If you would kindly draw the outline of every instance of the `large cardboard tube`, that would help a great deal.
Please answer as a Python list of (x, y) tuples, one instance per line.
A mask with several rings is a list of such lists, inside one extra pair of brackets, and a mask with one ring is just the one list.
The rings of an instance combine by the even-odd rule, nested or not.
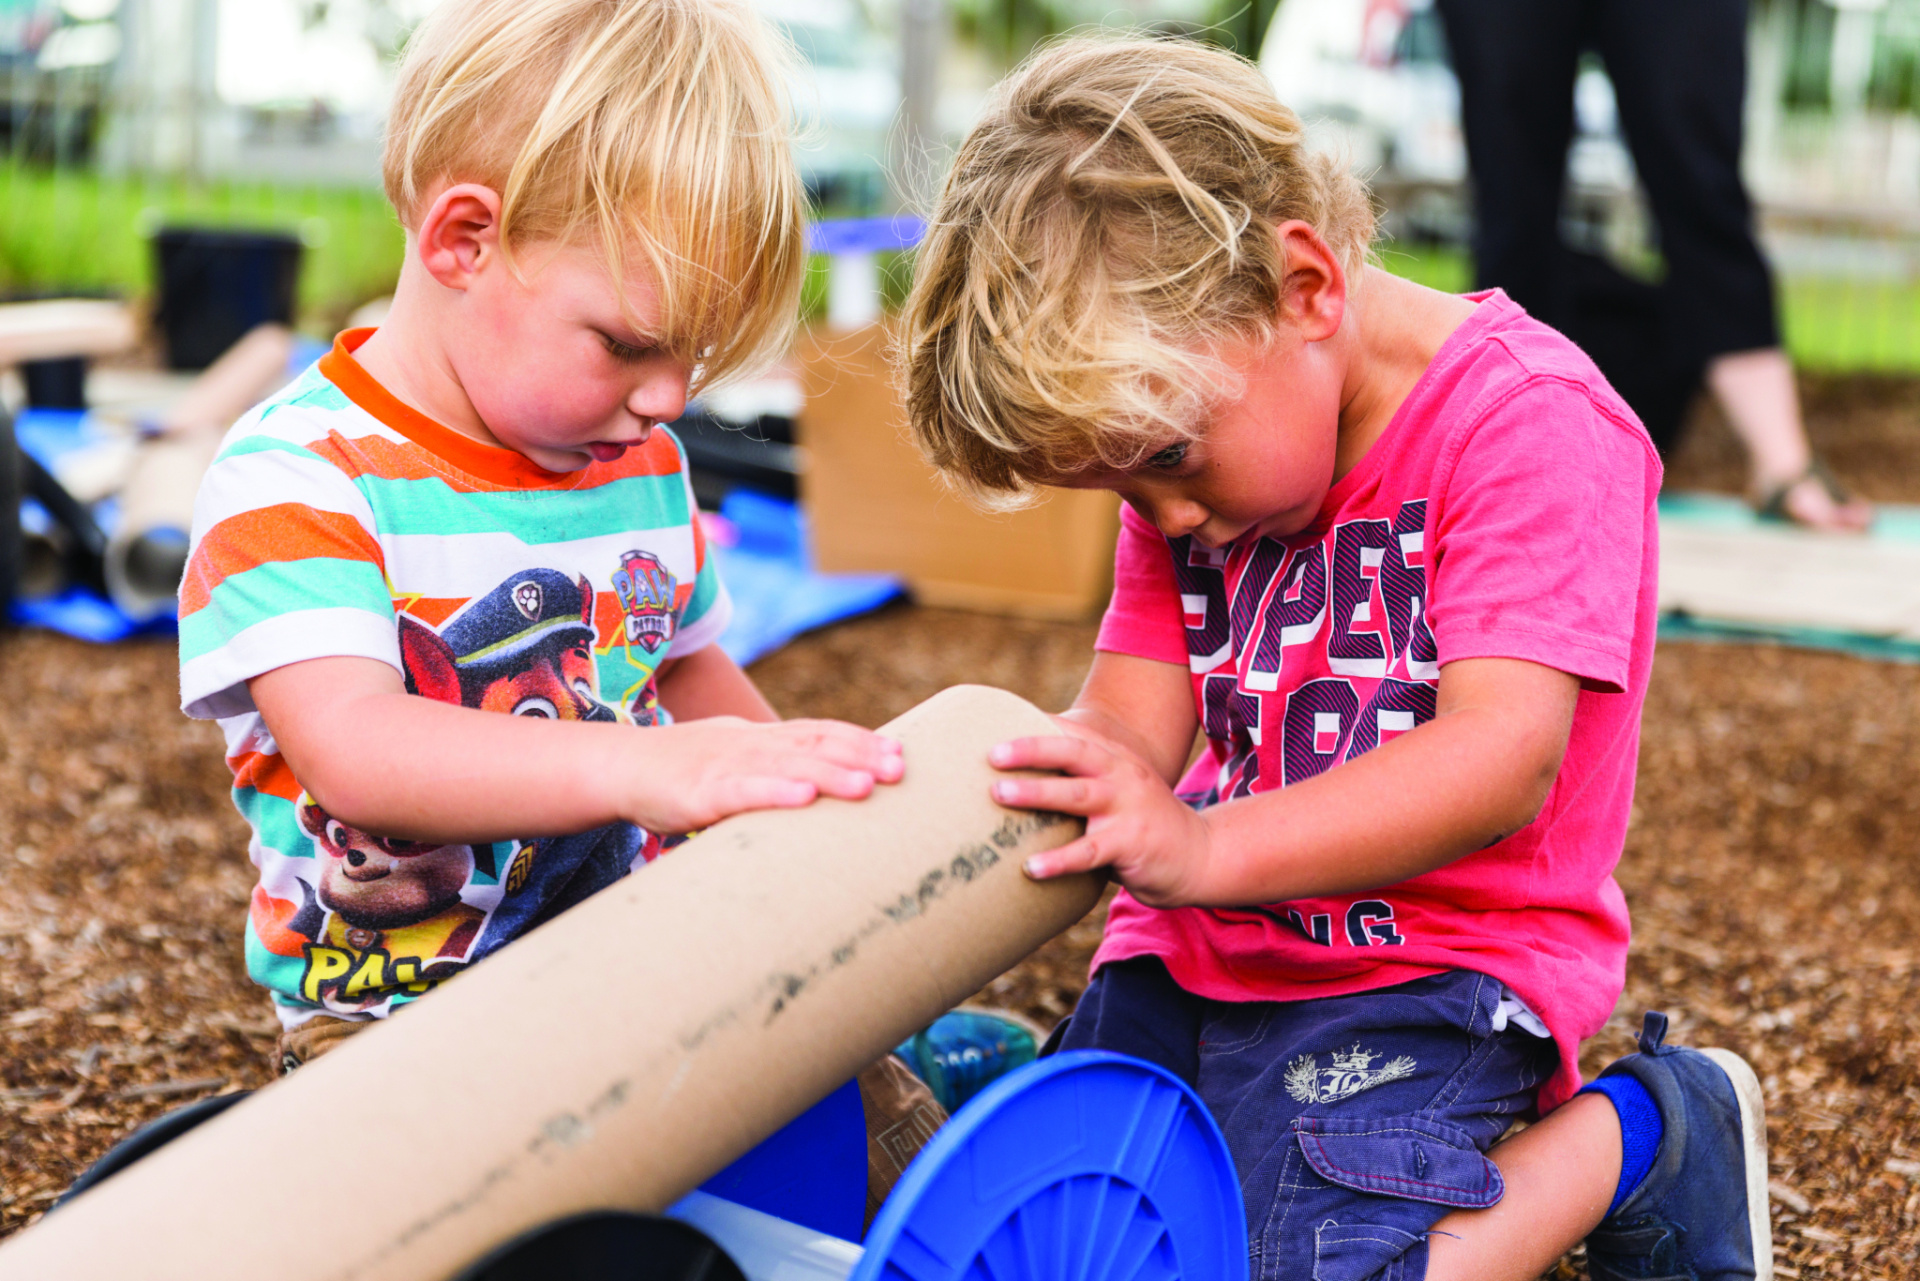
[(65, 1206), (0, 1248), (0, 1281), (272, 1277), (276, 1281), (443, 1281), (489, 1248), (554, 1217), (603, 1206), (658, 1211), (1085, 913), (1100, 893), (1092, 876), (1034, 884), (1019, 868), (1026, 854), (1063, 844), (1081, 831), (1078, 819), (1001, 809), (989, 799), (988, 748), (1007, 737), (1056, 732), (1040, 711), (1004, 691), (963, 686), (941, 694), (886, 727), (906, 745), (907, 780), (864, 801), (738, 816), (543, 926), (384, 1025), (370, 1030)]

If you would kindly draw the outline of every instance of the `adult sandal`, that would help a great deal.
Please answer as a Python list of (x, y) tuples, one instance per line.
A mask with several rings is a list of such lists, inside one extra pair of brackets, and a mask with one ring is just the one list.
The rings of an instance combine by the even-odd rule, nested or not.
[(1818, 484), (1836, 511), (1843, 511), (1856, 503), (1856, 498), (1821, 459), (1815, 456), (1798, 475), (1769, 489), (1754, 504), (1754, 510), (1761, 520), (1795, 525), (1807, 528), (1859, 533), (1862, 528), (1843, 523), (1828, 527), (1812, 525), (1794, 514), (1788, 505), (1790, 495), (1805, 482), (1813, 481)]

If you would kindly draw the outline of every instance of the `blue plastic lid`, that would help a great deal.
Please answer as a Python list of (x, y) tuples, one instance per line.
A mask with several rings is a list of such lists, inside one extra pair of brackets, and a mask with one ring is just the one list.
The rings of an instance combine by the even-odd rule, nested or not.
[(1197, 1095), (1175, 1076), (1141, 1060), (1101, 1051), (1074, 1051), (1041, 1060), (1001, 1079), (961, 1110), (914, 1160), (869, 1230), (864, 1257), (848, 1281), (950, 1281), (987, 1277), (997, 1281), (1197, 1281), (1246, 1275), (1247, 1239), (1239, 1182), (1225, 1140)]
[(824, 221), (812, 224), (808, 229), (808, 251), (812, 253), (835, 254), (908, 250), (916, 247), (925, 234), (926, 225), (923, 219), (912, 215), (897, 215), (889, 217)]

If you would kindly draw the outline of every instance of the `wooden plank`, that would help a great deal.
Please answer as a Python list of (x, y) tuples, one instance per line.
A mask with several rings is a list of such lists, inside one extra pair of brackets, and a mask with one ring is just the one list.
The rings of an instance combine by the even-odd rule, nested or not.
[(114, 354), (132, 348), (139, 334), (131, 309), (124, 304), (105, 300), (64, 299), (0, 305), (0, 367), (33, 360)]

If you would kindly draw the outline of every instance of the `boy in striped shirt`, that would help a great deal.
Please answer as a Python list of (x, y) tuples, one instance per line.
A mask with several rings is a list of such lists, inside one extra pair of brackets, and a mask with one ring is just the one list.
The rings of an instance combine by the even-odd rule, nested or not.
[(235, 426), (201, 488), (180, 611), (183, 710), (221, 723), (258, 870), (244, 941), (250, 975), (270, 990), (282, 1022), (281, 1063), (288, 1071), (658, 854), (660, 833), (688, 832), (742, 809), (804, 805), (820, 794), (853, 799), (901, 776), (899, 745), (849, 724), (780, 721), (716, 641), (730, 606), (702, 540), (682, 450), (667, 430), (691, 391), (763, 364), (789, 337), (803, 270), (802, 197), (790, 156), (775, 52), (752, 14), (716, 0), (449, 0), (418, 31), (402, 67), (384, 159), (385, 183), (408, 237), (391, 316), (378, 330), (345, 332), (319, 364)]

